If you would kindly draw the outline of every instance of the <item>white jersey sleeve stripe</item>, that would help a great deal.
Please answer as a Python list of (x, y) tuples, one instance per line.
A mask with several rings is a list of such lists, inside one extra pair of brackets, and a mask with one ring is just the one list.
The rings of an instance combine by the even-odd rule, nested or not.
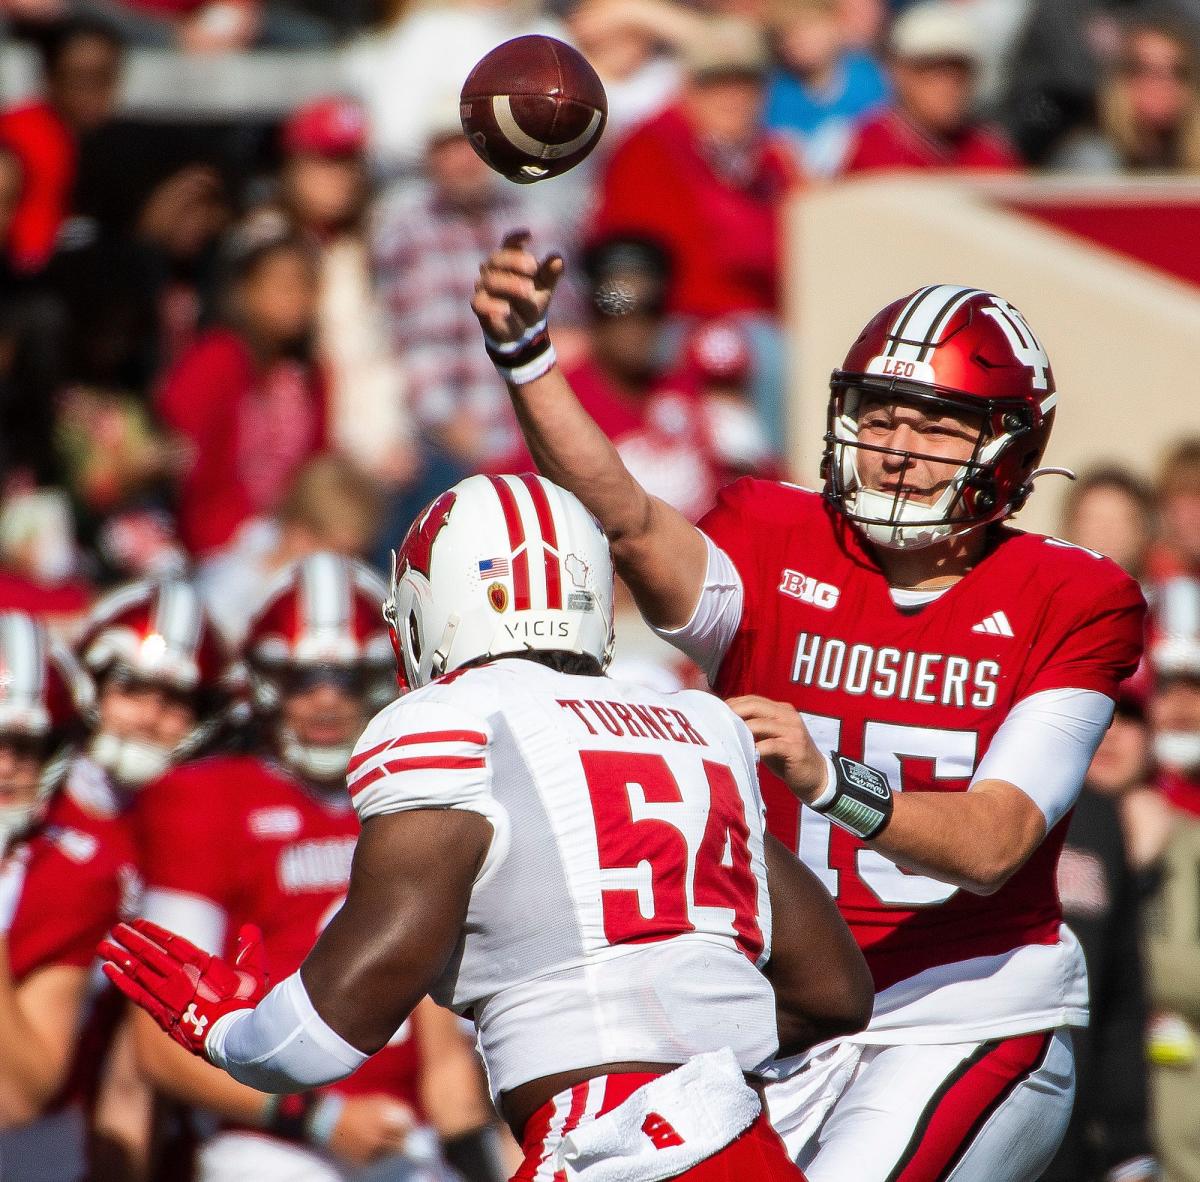
[(464, 730), (447, 730), (403, 735), (375, 745), (360, 753), (355, 754), (348, 764), (348, 774), (352, 774), (365, 763), (385, 751), (402, 746), (451, 742), (465, 742), (483, 745), (487, 740), (483, 732)]
[(486, 760), (482, 757), (459, 756), (448, 755), (444, 756), (416, 756), (388, 761), (372, 769), (357, 779), (350, 787), (352, 799), (375, 782), (390, 774), (419, 770), (460, 770), (481, 769), (486, 767)]

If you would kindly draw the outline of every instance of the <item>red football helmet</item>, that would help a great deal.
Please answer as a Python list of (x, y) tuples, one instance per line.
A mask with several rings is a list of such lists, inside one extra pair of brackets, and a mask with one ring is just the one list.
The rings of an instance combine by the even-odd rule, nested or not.
[[(917, 548), (1007, 517), (1024, 505), (1050, 434), (1057, 396), (1048, 356), (1022, 314), (1001, 298), (983, 290), (940, 284), (921, 289), (888, 305), (867, 324), (850, 350), (841, 368), (833, 371), (823, 468), (826, 496), (875, 543), (894, 548)], [(937, 412), (964, 416), (980, 424), (975, 449), (934, 504), (913, 503), (905, 492), (890, 493), (864, 488), (856, 463), (860, 450), (884, 451), (910, 462), (940, 457), (865, 444), (858, 440), (858, 418), (865, 396), (903, 400)]]
[(10, 838), (36, 821), (66, 766), (61, 752), (54, 751), (93, 720), (94, 692), (89, 678), (66, 647), (51, 639), (42, 623), (21, 612), (0, 612), (0, 736), (35, 743), (45, 754), (44, 768), (36, 800), (0, 805), (0, 854)]
[[(382, 579), (364, 564), (329, 553), (317, 553), (297, 562), (278, 577), (250, 626), (242, 650), (256, 710), (263, 716), (276, 717), (285, 696), (328, 678), (354, 693), (372, 713), (395, 697), (394, 661), (388, 630), (381, 613), (388, 591)], [(300, 775), (320, 781), (341, 780), (357, 737), (344, 744), (328, 747), (302, 744), (287, 728), (278, 727), (276, 735), (280, 757)]]
[(193, 585), (181, 579), (139, 582), (117, 589), (100, 600), (89, 614), (76, 650), (98, 684), (111, 676), (131, 685), (153, 685), (187, 700), (196, 714), (196, 725), (174, 749), (98, 729), (89, 746), (89, 755), (120, 783), (130, 788), (141, 787), (166, 771), (169, 766), (195, 754), (219, 727), (227, 695), (228, 658)]

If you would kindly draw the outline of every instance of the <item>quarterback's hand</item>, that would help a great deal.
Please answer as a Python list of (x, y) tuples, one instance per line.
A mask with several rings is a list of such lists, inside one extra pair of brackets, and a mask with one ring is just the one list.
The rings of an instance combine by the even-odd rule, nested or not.
[(347, 1098), (328, 1142), (328, 1148), (350, 1165), (365, 1166), (382, 1156), (403, 1152), (409, 1132), (415, 1125), (414, 1114), (409, 1107), (389, 1096), (380, 1093)]
[(828, 772), (826, 760), (816, 747), (799, 713), (794, 706), (756, 695), (747, 695), (728, 699), (727, 704), (747, 725), (754, 739), (760, 759), (805, 804), (819, 798), (827, 786)]
[(240, 929), (232, 965), (213, 956), (179, 936), (143, 918), (118, 924), (99, 947), (104, 973), (125, 995), (148, 1012), (176, 1042), (203, 1058), (206, 1039), (217, 1019), (233, 1010), (253, 1008), (266, 992), (268, 984), (263, 958), (262, 933), (255, 925), (245, 925)]
[(540, 261), (529, 249), (529, 232), (518, 229), (507, 234), (500, 248), (492, 253), (481, 266), (472, 305), (487, 338), (498, 345), (519, 341), (525, 333), (545, 320), (554, 290), (564, 270), (564, 263), (560, 255), (550, 254)]

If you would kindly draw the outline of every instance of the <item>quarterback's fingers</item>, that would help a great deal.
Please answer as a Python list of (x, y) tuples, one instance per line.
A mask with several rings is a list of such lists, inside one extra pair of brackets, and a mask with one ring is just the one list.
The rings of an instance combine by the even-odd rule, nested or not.
[(539, 265), (535, 277), (535, 285), (540, 290), (553, 292), (558, 282), (565, 270), (565, 263), (561, 255), (557, 253), (551, 253), (544, 258)]
[(501, 250), (519, 250), (525, 247), (531, 239), (531, 233), (528, 228), (522, 227), (510, 229), (504, 236), (501, 243)]
[(492, 252), (485, 260), (483, 267), (491, 270), (504, 271), (525, 275), (531, 277), (537, 272), (539, 264), (532, 252), (527, 249), (506, 249)]
[(527, 276), (489, 269), (481, 277), (484, 291), (493, 296), (531, 305), (536, 302), (537, 292), (533, 280)]
[(490, 335), (499, 337), (512, 313), (512, 308), (508, 301), (491, 296), (484, 292), (478, 292), (472, 301), (472, 307), (476, 315), (481, 319), (495, 326), (497, 331)]

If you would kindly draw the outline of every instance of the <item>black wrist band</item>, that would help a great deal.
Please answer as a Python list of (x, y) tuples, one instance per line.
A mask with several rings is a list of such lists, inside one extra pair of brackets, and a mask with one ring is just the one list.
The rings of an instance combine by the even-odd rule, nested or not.
[(879, 834), (890, 821), (894, 804), (890, 785), (885, 775), (876, 769), (836, 753), (831, 753), (831, 762), (834, 773), (834, 796), (828, 803), (815, 809), (840, 827), (864, 840), (870, 840)]

